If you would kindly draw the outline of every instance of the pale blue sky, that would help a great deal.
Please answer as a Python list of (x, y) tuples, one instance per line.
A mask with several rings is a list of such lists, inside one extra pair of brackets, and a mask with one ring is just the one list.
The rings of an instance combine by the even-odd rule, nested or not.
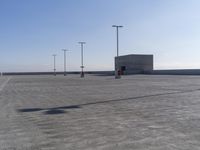
[(84, 41), (88, 43), (85, 46), (85, 62), (86, 70), (112, 70), (114, 65), (114, 57), (116, 54), (116, 38), (115, 29), (111, 27), (114, 24), (124, 25), (124, 28), (120, 29), (120, 55), (131, 54), (154, 54), (154, 69), (195, 68), (200, 68), (200, 0), (0, 0), (0, 71), (52, 71), (53, 58), (52, 54), (57, 53), (57, 69), (63, 71), (63, 52), (60, 50), (64, 48), (71, 50), (67, 53), (67, 69), (71, 71), (76, 70), (80, 70), (80, 46), (76, 43), (79, 41)]

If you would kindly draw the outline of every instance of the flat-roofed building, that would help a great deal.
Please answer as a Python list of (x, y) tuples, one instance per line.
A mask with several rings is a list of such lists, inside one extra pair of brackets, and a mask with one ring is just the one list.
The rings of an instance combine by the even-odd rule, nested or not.
[(115, 57), (115, 70), (121, 70), (122, 72), (122, 74), (130, 74), (145, 73), (149, 73), (153, 71), (153, 55), (149, 55), (133, 54), (129, 54), (131, 55), (127, 55)]

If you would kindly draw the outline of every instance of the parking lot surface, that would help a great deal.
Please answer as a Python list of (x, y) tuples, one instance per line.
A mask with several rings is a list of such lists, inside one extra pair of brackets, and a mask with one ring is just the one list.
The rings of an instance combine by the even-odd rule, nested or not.
[(78, 75), (58, 76), (44, 76), (24, 76), (0, 77), (0, 150), (200, 150), (200, 76), (175, 76), (143, 75), (123, 76), (122, 79), (116, 79), (112, 76), (102, 76), (88, 75), (84, 78), (80, 78)]

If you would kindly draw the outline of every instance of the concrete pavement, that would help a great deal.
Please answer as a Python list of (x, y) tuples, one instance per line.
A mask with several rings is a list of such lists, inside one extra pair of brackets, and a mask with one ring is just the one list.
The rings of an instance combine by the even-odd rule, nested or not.
[(83, 79), (79, 79), (79, 75), (55, 76), (24, 76), (0, 77), (0, 86), (2, 90), (0, 92), (0, 150), (83, 150), (154, 150), (200, 150), (200, 77), (198, 76), (175, 76), (143, 75), (125, 76), (118, 81), (111, 76), (87, 76)]

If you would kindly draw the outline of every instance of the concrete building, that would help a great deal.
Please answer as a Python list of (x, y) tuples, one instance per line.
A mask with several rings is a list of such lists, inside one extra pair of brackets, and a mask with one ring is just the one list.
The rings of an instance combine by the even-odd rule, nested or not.
[(133, 54), (129, 54), (131, 55), (127, 55), (115, 57), (115, 70), (121, 70), (122, 72), (122, 74), (130, 74), (145, 73), (149, 73), (153, 71), (153, 55), (143, 55)]

